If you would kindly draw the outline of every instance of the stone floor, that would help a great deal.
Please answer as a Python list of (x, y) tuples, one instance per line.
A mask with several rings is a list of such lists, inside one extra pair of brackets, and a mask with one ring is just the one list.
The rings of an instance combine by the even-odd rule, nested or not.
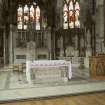
[(94, 82), (99, 82), (95, 80), (91, 80), (89, 76), (89, 70), (87, 69), (81, 69), (74, 67), (72, 69), (72, 79), (66, 82), (64, 81), (60, 78), (56, 78), (55, 82), (54, 80), (49, 80), (49, 78), (44, 80), (40, 79), (42, 80), (39, 79), (38, 81), (37, 79), (32, 82), (34, 83), (30, 84), (27, 82), (25, 72), (20, 72), (20, 73), (16, 71), (10, 71), (12, 70), (5, 71), (1, 71), (0, 74), (0, 90), (16, 89), (26, 88), (39, 87), (52, 86), (67, 85), (81, 84), (85, 83)]
[(3, 70), (0, 71), (0, 101), (5, 100), (10, 100), (23, 99), (39, 97), (43, 97), (59, 95), (73, 94), (85, 92), (100, 91), (105, 90), (105, 81), (91, 80), (89, 76), (89, 70), (87, 69), (81, 69), (74, 67), (72, 68), (73, 74), (72, 79), (66, 82), (59, 79), (57, 80), (59, 81), (51, 81), (53, 82), (47, 81), (47, 82), (45, 81), (43, 82), (39, 80), (33, 80), (35, 81), (31, 84), (30, 84), (26, 81), (26, 77), (25, 72), (21, 73), (17, 72), (14, 72), (10, 70), (7, 71)]
[(1, 71), (0, 74), (0, 90), (16, 89), (19, 88), (21, 89), (22, 88), (38, 87), (49, 86), (65, 85), (77, 84), (89, 82), (90, 81), (89, 77), (89, 73), (87, 69), (81, 69), (73, 68), (73, 75), (72, 79), (67, 82), (65, 82), (62, 80), (60, 79), (62, 78), (56, 78), (55, 82), (54, 80), (51, 81), (50, 79), (48, 82), (49, 77), (47, 80), (34, 80), (32, 84), (27, 83), (25, 72), (22, 72), (20, 73), (16, 71)]

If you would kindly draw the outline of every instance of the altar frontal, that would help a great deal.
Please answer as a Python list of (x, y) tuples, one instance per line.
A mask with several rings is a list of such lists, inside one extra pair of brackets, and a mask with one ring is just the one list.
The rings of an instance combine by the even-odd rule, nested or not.
[[(67, 81), (72, 78), (71, 61), (70, 63), (70, 61), (60, 60), (37, 60), (33, 61), (26, 61), (26, 76), (28, 83), (31, 83), (32, 82), (31, 77), (31, 72), (34, 68), (35, 71), (41, 70), (41, 72), (43, 72), (47, 70), (52, 73), (54, 73), (54, 74), (51, 74), (55, 77), (54, 78), (56, 77), (53, 75), (55, 74), (56, 76), (57, 74), (53, 72), (51, 71), (53, 70), (54, 71), (54, 67), (55, 68), (57, 69), (55, 70), (60, 70), (61, 72), (59, 72), (59, 74), (61, 77), (62, 79), (63, 77), (64, 81)], [(68, 69), (66, 70), (65, 70), (61, 68), (65, 68), (64, 67)], [(62, 69), (63, 71), (63, 76), (62, 76)], [(37, 73), (35, 74), (36, 76), (37, 78)], [(50, 68), (53, 68), (53, 69), (48, 69)]]

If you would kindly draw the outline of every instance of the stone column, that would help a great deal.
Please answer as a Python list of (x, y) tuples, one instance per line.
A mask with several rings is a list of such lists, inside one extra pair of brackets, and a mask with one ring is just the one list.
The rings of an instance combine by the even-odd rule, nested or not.
[[(105, 51), (105, 46), (104, 48), (105, 40), (104, 42), (105, 35), (104, 31), (105, 33), (105, 29), (104, 25), (105, 27), (105, 23), (104, 10), (105, 12), (104, 8), (105, 8), (104, 4), (105, 0), (99, 0), (101, 1), (97, 0), (97, 4), (96, 2), (97, 6), (96, 4), (97, 9), (96, 16), (96, 35), (97, 33), (96, 38), (96, 52), (99, 53), (104, 53)], [(99, 46), (100, 46), (100, 47), (99, 48)]]
[(6, 30), (4, 26), (3, 38), (3, 40), (4, 50), (3, 48), (4, 56), (4, 66), (6, 63)]
[(104, 1), (104, 9), (103, 7), (104, 11), (103, 9), (104, 13), (104, 47), (105, 45), (105, 0)]
[(63, 26), (63, 12), (62, 14), (63, 8), (63, 0), (57, 0), (56, 11), (56, 20), (57, 24), (56, 28), (58, 29)]
[(51, 45), (52, 47), (51, 43), (52, 45), (51, 41), (52, 43), (51, 38), (51, 29), (49, 29), (47, 34), (48, 36), (48, 44), (49, 56), (50, 61), (52, 57), (52, 48)]
[(13, 64), (13, 25), (11, 23), (10, 28), (9, 41), (9, 64)]
[(60, 39), (60, 44), (59, 42), (60, 46), (60, 57), (63, 57), (64, 55), (64, 51), (63, 40), (63, 36), (61, 36)]

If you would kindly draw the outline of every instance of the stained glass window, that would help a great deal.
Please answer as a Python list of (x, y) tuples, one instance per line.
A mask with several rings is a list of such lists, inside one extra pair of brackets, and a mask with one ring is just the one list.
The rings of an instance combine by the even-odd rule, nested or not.
[(30, 22), (34, 22), (35, 16), (35, 10), (33, 5), (31, 5), (30, 10)]
[(33, 25), (34, 23), (34, 29), (36, 30), (40, 30), (41, 28), (41, 21), (40, 16), (41, 18), (40, 13), (40, 7), (35, 3), (34, 3), (30, 5), (24, 4), (26, 5), (19, 5), (17, 9), (17, 29), (20, 30), (27, 30), (29, 25)]
[(17, 25), (18, 29), (22, 30), (22, 26), (23, 16), (23, 10), (21, 5), (20, 4), (17, 10)]
[(29, 8), (26, 4), (24, 7), (24, 30), (27, 30), (28, 26), (29, 16)]
[(63, 18), (64, 22), (63, 20), (63, 25), (64, 29), (75, 28), (80, 28), (80, 7), (79, 0), (64, 0), (63, 13)]
[(40, 9), (38, 5), (36, 8), (36, 30), (40, 30)]

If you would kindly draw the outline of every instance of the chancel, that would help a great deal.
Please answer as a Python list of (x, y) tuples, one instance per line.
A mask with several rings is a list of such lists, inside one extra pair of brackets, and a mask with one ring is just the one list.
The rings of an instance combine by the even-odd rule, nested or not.
[(105, 90), (105, 29), (105, 0), (1, 0), (0, 3), (0, 101), (25, 99), (32, 98), (36, 98), (67, 95), (94, 92), (101, 91)]

